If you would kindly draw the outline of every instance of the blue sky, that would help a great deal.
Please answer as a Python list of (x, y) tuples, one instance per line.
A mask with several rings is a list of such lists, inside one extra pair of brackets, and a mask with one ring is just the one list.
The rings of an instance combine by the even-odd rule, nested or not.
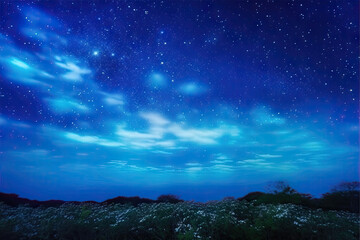
[[(321, 2), (285, 3), (233, 3), (229, 6), (214, 2), (193, 3), (193, 11), (187, 12), (182, 2), (164, 4), (130, 3), (68, 3), (39, 1), (29, 4), (2, 3), (3, 18), (0, 32), (1, 102), (0, 122), (1, 132), (1, 174), (0, 191), (17, 193), (22, 196), (37, 199), (100, 200), (121, 195), (156, 198), (159, 194), (170, 193), (177, 194), (186, 199), (204, 200), (219, 199), (225, 196), (240, 196), (250, 191), (263, 190), (269, 181), (285, 180), (302, 192), (309, 192), (316, 195), (327, 191), (337, 182), (358, 180), (358, 38), (357, 3), (343, 2), (339, 5), (330, 4), (325, 9), (314, 7)], [(174, 11), (178, 11), (178, 18), (172, 18)]]

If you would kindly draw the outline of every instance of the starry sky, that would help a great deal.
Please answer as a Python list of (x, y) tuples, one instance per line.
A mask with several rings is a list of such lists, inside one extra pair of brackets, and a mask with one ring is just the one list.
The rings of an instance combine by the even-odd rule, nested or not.
[(269, 181), (284, 180), (301, 192), (318, 195), (327, 191), (340, 181), (358, 180), (359, 142), (358, 106), (359, 102), (359, 1), (130, 1), (1, 1), (0, 7), (0, 191), (19, 194), (31, 199), (102, 200), (121, 195), (155, 198), (161, 194), (176, 194), (185, 199), (201, 201), (220, 199), (226, 196), (241, 196), (251, 191), (262, 190)]

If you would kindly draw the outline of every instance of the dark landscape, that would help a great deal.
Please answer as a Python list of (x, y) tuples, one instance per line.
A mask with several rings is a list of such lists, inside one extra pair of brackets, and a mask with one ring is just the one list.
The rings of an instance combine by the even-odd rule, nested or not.
[(118, 197), (101, 202), (89, 201), (84, 202), (52, 200), (46, 201), (38, 201), (21, 198), (15, 194), (0, 193), (0, 239), (150, 239), (265, 239), (314, 239), (355, 240), (359, 238), (359, 182), (348, 182), (339, 184), (328, 193), (323, 194), (320, 198), (314, 198), (309, 194), (302, 194), (280, 181), (270, 193), (252, 192), (241, 198), (227, 197), (220, 201), (212, 201), (204, 203), (182, 200), (177, 196), (169, 194), (160, 196), (155, 200), (137, 197)]

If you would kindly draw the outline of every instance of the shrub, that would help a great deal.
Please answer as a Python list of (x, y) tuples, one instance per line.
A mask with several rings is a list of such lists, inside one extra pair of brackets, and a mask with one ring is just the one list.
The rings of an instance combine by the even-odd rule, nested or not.
[(167, 195), (160, 195), (157, 199), (158, 202), (172, 203), (176, 203), (183, 202), (183, 200), (181, 200), (179, 196), (170, 194), (165, 194)]
[(80, 240), (111, 239), (143, 240), (150, 239), (233, 239), (255, 240), (276, 239), (292, 240), (319, 239), (354, 240), (359, 239), (359, 218), (357, 214), (338, 211), (324, 211), (320, 209), (311, 209), (291, 204), (264, 204), (256, 205), (251, 202), (228, 199), (221, 201), (204, 204), (187, 202), (181, 202), (176, 204), (164, 203), (141, 204), (136, 207), (131, 205), (115, 204), (108, 205), (90, 204), (77, 205), (73, 204), (67, 204), (54, 208), (10, 207), (0, 203), (0, 239), (76, 239)]

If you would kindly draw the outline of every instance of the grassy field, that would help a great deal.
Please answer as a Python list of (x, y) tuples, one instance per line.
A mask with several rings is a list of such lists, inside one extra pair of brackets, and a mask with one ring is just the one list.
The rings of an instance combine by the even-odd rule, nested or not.
[(286, 240), (297, 239), (316, 239), (355, 240), (359, 239), (359, 214), (340, 211), (326, 211), (319, 209), (312, 209), (292, 204), (256, 204), (256, 201), (251, 202), (228, 199), (221, 201), (206, 203), (181, 202), (176, 204), (164, 203), (141, 204), (136, 207), (130, 205), (118, 204), (105, 205), (88, 203), (79, 205), (71, 204), (64, 204), (59, 207), (52, 207), (46, 208), (42, 207), (34, 208), (25, 206), (13, 207), (0, 203), (0, 239), (8, 240), (15, 239), (136, 239), (142, 240), (149, 239), (217, 239), (221, 240), (232, 239), (249, 239), (253, 240), (268, 239), (282, 239)]

